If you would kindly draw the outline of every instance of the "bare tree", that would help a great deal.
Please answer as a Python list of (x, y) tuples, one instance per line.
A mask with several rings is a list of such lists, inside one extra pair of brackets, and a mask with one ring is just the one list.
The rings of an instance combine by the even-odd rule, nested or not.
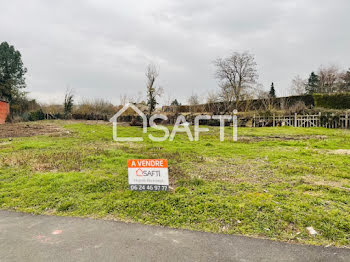
[(221, 101), (223, 105), (223, 108), (224, 112), (232, 111), (234, 109), (233, 106), (235, 99), (235, 95), (234, 91), (229, 84), (221, 83), (220, 82), (220, 87), (219, 98)]
[(219, 102), (219, 98), (217, 94), (214, 92), (208, 92), (206, 100), (206, 103), (211, 104)]
[(318, 72), (319, 80), (319, 91), (322, 93), (332, 93), (337, 91), (338, 84), (341, 77), (341, 75), (337, 66), (332, 65), (327, 67), (321, 66)]
[(245, 93), (242, 96), (243, 101), (244, 99), (244, 103), (241, 109), (242, 110), (245, 112), (247, 112), (251, 110), (251, 108), (253, 101), (254, 97), (252, 93)]
[(190, 105), (190, 111), (193, 112), (198, 111), (200, 102), (199, 96), (196, 94), (194, 93), (188, 98), (188, 102), (187, 100), (189, 107)]
[(127, 99), (127, 103), (128, 102), (135, 104), (146, 104), (146, 103), (143, 99), (143, 95), (141, 91), (138, 91), (137, 94), (130, 95)]
[(341, 77), (340, 77), (341, 79), (338, 90), (340, 91), (338, 92), (350, 92), (350, 69), (345, 72), (341, 73)]
[[(256, 68), (257, 64), (256, 63), (253, 55), (247, 52), (241, 53), (234, 52), (231, 56), (224, 58), (219, 58), (214, 61), (216, 68), (216, 72), (215, 77), (220, 80), (221, 96), (224, 102), (228, 102), (231, 107), (232, 107), (234, 102), (237, 109), (242, 98), (242, 95), (245, 90), (245, 92), (255, 84), (258, 77)], [(234, 108), (227, 108), (231, 110)]]
[(126, 94), (122, 94), (121, 96), (120, 94), (120, 105), (124, 106), (125, 105), (129, 102), (128, 99), (127, 95)]
[(307, 84), (307, 80), (303, 79), (298, 75), (293, 78), (291, 83), (290, 90), (292, 95), (302, 95), (306, 93), (306, 89), (305, 88)]
[(188, 99), (188, 104), (191, 106), (199, 105), (200, 101), (199, 102), (199, 97), (198, 95), (194, 93), (194, 94), (191, 95)]
[(153, 63), (152, 63), (147, 66), (146, 70), (147, 84), (147, 99), (148, 113), (148, 117), (150, 117), (155, 109), (155, 108), (158, 103), (156, 99), (163, 93), (163, 89), (160, 87), (155, 87), (154, 83), (156, 79), (159, 75), (159, 71)]
[(269, 94), (269, 92), (262, 90), (260, 90), (258, 94), (258, 97), (261, 102), (262, 102), (262, 107), (264, 107), (260, 109), (265, 110), (271, 111), (274, 107), (274, 100)]
[(218, 94), (214, 92), (208, 92), (206, 100), (207, 109), (209, 113), (210, 112), (215, 113), (220, 111), (220, 102)]
[(92, 113), (98, 115), (104, 115), (109, 114), (109, 115), (113, 114), (114, 110), (114, 107), (112, 103), (104, 99), (100, 99), (96, 98), (91, 100), (82, 98), (80, 102), (75, 108), (75, 112), (79, 114), (90, 114)]
[(170, 106), (171, 104), (174, 100), (172, 94), (169, 92), (168, 91), (164, 100), (166, 106)]

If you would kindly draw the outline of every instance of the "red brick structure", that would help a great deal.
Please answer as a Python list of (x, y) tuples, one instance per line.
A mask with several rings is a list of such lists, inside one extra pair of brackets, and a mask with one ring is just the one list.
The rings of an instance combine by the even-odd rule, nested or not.
[(4, 101), (0, 100), (0, 124), (4, 124), (8, 115), (9, 115), (10, 111), (9, 107), (9, 103), (8, 103)]

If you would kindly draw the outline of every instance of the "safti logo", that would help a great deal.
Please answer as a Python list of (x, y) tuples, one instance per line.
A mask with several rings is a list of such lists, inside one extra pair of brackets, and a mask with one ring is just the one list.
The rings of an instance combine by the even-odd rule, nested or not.
[(142, 177), (143, 176), (143, 172), (142, 169), (138, 169), (136, 172), (136, 174), (137, 176)]
[(129, 187), (131, 190), (142, 191), (167, 191), (169, 187), (168, 170), (168, 164), (166, 159), (129, 159), (128, 162), (128, 173)]
[[(220, 141), (224, 141), (225, 137), (225, 121), (232, 121), (233, 133), (232, 135), (233, 141), (237, 141), (237, 110), (233, 110), (232, 115), (199, 115), (195, 117), (194, 124), (194, 138), (193, 136), (190, 127), (189, 129), (190, 124), (186, 120), (185, 116), (181, 115), (178, 116), (171, 134), (166, 126), (158, 125), (155, 122), (156, 119), (167, 120), (169, 119), (166, 115), (158, 114), (152, 115), (149, 120), (149, 126), (154, 129), (164, 132), (164, 137), (155, 137), (151, 134), (148, 135), (149, 139), (156, 142), (161, 142), (166, 140), (173, 141), (176, 133), (186, 133), (190, 141), (199, 141), (199, 134), (202, 132), (207, 132), (210, 130), (207, 128), (199, 127), (200, 120), (208, 120), (212, 119), (219, 120), (220, 124)], [(142, 117), (143, 123), (143, 133), (147, 133), (147, 125), (148, 123), (147, 118), (144, 113), (133, 104), (126, 104), (123, 108), (116, 113), (110, 120), (113, 124), (113, 139), (116, 141), (129, 141), (133, 142), (138, 141), (143, 141), (143, 137), (118, 137), (117, 132), (117, 121), (118, 117), (124, 113), (128, 108), (132, 108), (136, 113)]]

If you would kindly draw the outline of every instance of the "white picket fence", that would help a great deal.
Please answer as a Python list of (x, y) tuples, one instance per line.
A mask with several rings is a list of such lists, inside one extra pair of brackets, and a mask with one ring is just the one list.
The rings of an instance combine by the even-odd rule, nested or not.
[(327, 117), (323, 117), (325, 120), (322, 121), (322, 116), (321, 112), (316, 115), (297, 115), (299, 114), (279, 116), (274, 114), (273, 116), (259, 116), (254, 115), (252, 125), (253, 127), (280, 126), (306, 127), (316, 127), (337, 128), (343, 128), (347, 129), (350, 128), (350, 116), (346, 113), (338, 116), (332, 115), (328, 115)]

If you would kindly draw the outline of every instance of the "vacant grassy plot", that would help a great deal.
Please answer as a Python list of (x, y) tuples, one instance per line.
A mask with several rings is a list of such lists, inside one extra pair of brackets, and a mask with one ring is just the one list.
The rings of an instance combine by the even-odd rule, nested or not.
[[(70, 131), (62, 134), (15, 138), (11, 141), (6, 138), (0, 139), (0, 208), (34, 213), (104, 218), (231, 234), (241, 234), (293, 242), (342, 246), (350, 246), (350, 132), (343, 130), (330, 130), (319, 128), (295, 128), (283, 127), (273, 128), (239, 129), (239, 142), (233, 142), (228, 139), (233, 129), (227, 128), (226, 133), (228, 140), (219, 143), (219, 129), (211, 127), (209, 133), (201, 134), (199, 142), (189, 142), (186, 134), (178, 134), (173, 142), (154, 143), (145, 137), (145, 142), (119, 143), (112, 141), (112, 127), (106, 124), (90, 124), (66, 122), (53, 122)], [(169, 159), (171, 192), (132, 192), (128, 190), (127, 173), (127, 161), (131, 158), (164, 158)], [(136, 127), (120, 127), (119, 134), (126, 136), (141, 135), (141, 129)], [(315, 236), (310, 236), (305, 228), (311, 226), (319, 233)], [(153, 136), (162, 136), (164, 132), (152, 131)], [(43, 122), (44, 125), (53, 123)]]

